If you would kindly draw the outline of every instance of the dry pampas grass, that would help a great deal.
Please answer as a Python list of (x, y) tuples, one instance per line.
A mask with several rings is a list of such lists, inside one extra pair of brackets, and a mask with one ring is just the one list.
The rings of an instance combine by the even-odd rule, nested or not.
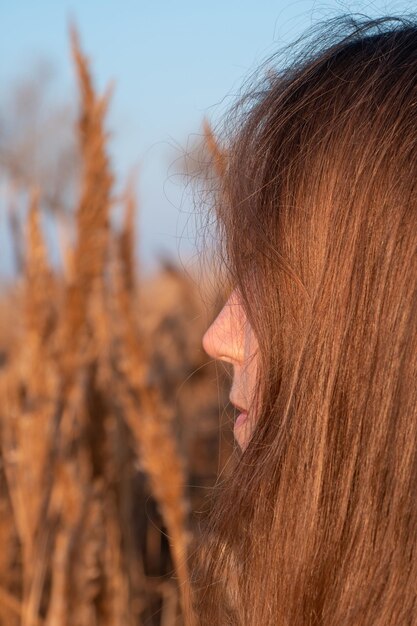
[[(10, 331), (3, 339), (4, 359), (0, 368), (0, 424), (1, 432), (0, 535), (3, 547), (0, 562), (0, 624), (30, 626), (127, 626), (145, 624), (168, 626), (193, 622), (190, 603), (190, 577), (186, 559), (191, 537), (191, 504), (186, 485), (192, 461), (185, 461), (184, 450), (190, 451), (195, 439), (184, 435), (180, 450), (175, 403), (170, 404), (157, 376), (152, 371), (152, 344), (146, 330), (146, 304), (134, 257), (134, 221), (136, 209), (132, 186), (124, 197), (125, 219), (120, 234), (111, 227), (111, 213), (114, 206), (113, 177), (106, 149), (105, 115), (110, 95), (98, 97), (94, 91), (86, 57), (82, 52), (75, 28), (71, 29), (71, 43), (81, 97), (78, 131), (82, 169), (79, 201), (75, 216), (76, 242), (63, 252), (66, 270), (62, 276), (51, 268), (42, 231), (39, 190), (32, 191), (25, 232), (24, 271), (8, 297)], [(134, 495), (139, 471), (147, 478), (150, 494), (157, 504), (169, 548), (166, 575), (157, 580), (158, 605), (149, 601), (155, 589), (145, 569), (149, 567), (137, 541)], [(185, 279), (174, 277), (195, 320), (204, 321)], [(183, 377), (206, 364), (200, 349), (190, 348), (189, 361)], [(211, 484), (223, 463), (217, 457), (210, 471)], [(217, 396), (209, 423), (216, 423)], [(209, 428), (216, 446), (220, 435)]]

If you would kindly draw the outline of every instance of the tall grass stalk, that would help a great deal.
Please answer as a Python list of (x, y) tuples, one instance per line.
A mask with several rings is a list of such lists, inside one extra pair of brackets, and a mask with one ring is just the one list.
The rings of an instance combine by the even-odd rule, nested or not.
[[(134, 219), (136, 208), (132, 193), (127, 194), (125, 222), (120, 236), (111, 229), (112, 192), (113, 178), (106, 149), (105, 115), (110, 96), (96, 97), (86, 58), (81, 50), (76, 30), (71, 28), (71, 43), (81, 96), (78, 130), (82, 167), (79, 202), (75, 213), (76, 235), (75, 247), (64, 251), (67, 262), (65, 274), (60, 277), (50, 267), (40, 219), (39, 192), (33, 191), (26, 226), (24, 270), (18, 282), (14, 337), (6, 365), (0, 369), (0, 404), (1, 454), (5, 481), (1, 494), (12, 515), (19, 558), (13, 566), (18, 582), (0, 587), (0, 615), (7, 614), (7, 626), (92, 626), (140, 626), (147, 611), (147, 581), (133, 530), (133, 480), (138, 462), (146, 475), (167, 529), (183, 611), (189, 615), (190, 587), (186, 561), (189, 538), (187, 519), (190, 507), (185, 493), (185, 467), (177, 448), (173, 427), (173, 409), (167, 406), (148, 374), (149, 354), (145, 338), (139, 329), (136, 312), (138, 279), (134, 259)], [(1, 580), (8, 578), (0, 571)]]

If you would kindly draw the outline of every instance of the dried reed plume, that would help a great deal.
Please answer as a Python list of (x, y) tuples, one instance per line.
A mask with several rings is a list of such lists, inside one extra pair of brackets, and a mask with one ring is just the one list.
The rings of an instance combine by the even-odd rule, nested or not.
[(216, 174), (220, 180), (224, 177), (226, 171), (227, 163), (226, 159), (226, 155), (219, 145), (209, 122), (205, 119), (203, 122), (204, 139), (209, 153), (213, 161), (213, 166)]
[(9, 625), (82, 626), (139, 625), (145, 613), (147, 591), (144, 570), (133, 533), (132, 485), (137, 462), (146, 473), (166, 526), (183, 609), (189, 614), (190, 587), (186, 561), (189, 537), (187, 522), (190, 506), (185, 494), (185, 467), (177, 450), (172, 421), (174, 415), (151, 380), (148, 371), (149, 352), (135, 316), (137, 277), (134, 266), (134, 218), (136, 209), (132, 191), (126, 195), (126, 220), (120, 236), (112, 232), (110, 224), (113, 179), (106, 150), (104, 119), (109, 97), (96, 97), (86, 59), (81, 51), (76, 30), (71, 28), (72, 48), (81, 95), (81, 110), (78, 128), (82, 166), (80, 198), (76, 213), (76, 247), (65, 252), (71, 270), (60, 279), (50, 268), (41, 229), (38, 193), (33, 191), (28, 218), (24, 273), (19, 284), (21, 307), (16, 310), (17, 337), (6, 366), (0, 370), (0, 401), (1, 453), (5, 478), (4, 489), (9, 500), (21, 564), (15, 565), (20, 583), (0, 582), (0, 617)]
[(128, 295), (134, 281), (133, 266), (133, 249), (131, 242), (133, 207), (133, 196), (128, 194), (126, 204), (125, 224), (116, 249), (119, 258), (111, 265), (114, 269), (114, 282), (116, 286), (116, 316), (120, 321), (120, 362), (124, 379), (120, 380), (120, 396), (127, 421), (134, 436), (142, 467), (149, 476), (152, 491), (159, 504), (167, 529), (175, 567), (177, 572), (184, 612), (192, 625), (189, 577), (186, 563), (187, 551), (190, 537), (186, 530), (189, 504), (185, 497), (185, 468), (176, 448), (172, 428), (173, 410), (164, 404), (159, 391), (147, 378), (147, 371), (144, 365), (150, 359), (145, 350), (145, 339), (138, 334), (132, 299)]

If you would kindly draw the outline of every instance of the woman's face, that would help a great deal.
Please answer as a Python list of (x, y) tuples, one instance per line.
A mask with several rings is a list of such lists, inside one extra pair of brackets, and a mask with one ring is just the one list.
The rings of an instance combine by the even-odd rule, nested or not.
[(217, 317), (205, 333), (202, 341), (204, 350), (213, 358), (231, 363), (233, 367), (233, 382), (229, 398), (231, 402), (240, 412), (234, 427), (234, 436), (242, 451), (248, 444), (256, 419), (255, 415), (247, 413), (255, 391), (258, 361), (258, 344), (252, 328), (249, 323), (239, 297), (238, 291), (234, 289)]

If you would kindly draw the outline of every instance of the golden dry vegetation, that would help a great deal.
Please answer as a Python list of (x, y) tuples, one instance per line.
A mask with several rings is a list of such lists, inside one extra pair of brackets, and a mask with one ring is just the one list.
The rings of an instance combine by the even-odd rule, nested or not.
[(65, 261), (62, 273), (52, 269), (41, 225), (40, 190), (32, 189), (22, 249), (23, 269), (12, 286), (2, 289), (0, 310), (0, 624), (6, 626), (171, 626), (183, 624), (183, 610), (189, 601), (190, 574), (186, 558), (192, 536), (198, 535), (199, 522), (207, 509), (210, 491), (220, 473), (226, 472), (232, 446), (229, 419), (219, 420), (219, 412), (227, 403), (227, 372), (217, 370), (202, 351), (201, 337), (218, 305), (205, 295), (205, 287), (184, 272), (166, 262), (157, 276), (142, 277), (135, 262), (135, 200), (132, 190), (125, 193), (123, 229), (116, 231), (111, 225), (113, 177), (107, 154), (105, 120), (109, 97), (95, 95), (87, 61), (73, 29), (72, 46), (81, 99), (78, 129), (81, 170), (79, 202), (74, 212), (76, 243), (62, 251)]

